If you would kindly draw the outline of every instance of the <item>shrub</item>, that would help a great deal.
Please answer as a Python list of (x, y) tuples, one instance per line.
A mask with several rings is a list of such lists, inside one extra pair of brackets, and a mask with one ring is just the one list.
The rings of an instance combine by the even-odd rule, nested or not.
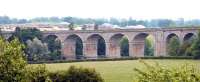
[(25, 78), (25, 72), (24, 74), (25, 68), (25, 67), (27, 64), (25, 60), (24, 61), (25, 56), (24, 52), (21, 50), (25, 47), (21, 44), (20, 43), (18, 39), (15, 39), (10, 42), (10, 43), (6, 41), (6, 40), (1, 37), (0, 38), (0, 82), (18, 82), (22, 81), (23, 78)]
[(137, 78), (138, 79), (133, 82), (200, 82), (200, 76), (199, 72), (200, 73), (198, 69), (193, 65), (186, 64), (181, 66), (180, 68), (167, 68), (163, 66), (161, 66), (157, 63), (154, 65), (147, 64), (147, 63), (141, 60), (139, 61), (142, 62), (145, 66), (148, 69), (144, 70), (146, 71), (135, 68), (134, 70), (138, 73)]
[(95, 69), (85, 68), (81, 68), (83, 67), (78, 68), (74, 66), (72, 66), (68, 69), (67, 73), (68, 73), (65, 78), (66, 78), (67, 81), (65, 82), (104, 82), (104, 81), (100, 75), (100, 74), (95, 71)]
[(25, 73), (27, 73), (26, 77), (27, 81), (25, 82), (51, 82), (49, 78), (49, 74), (48, 70), (47, 70), (45, 65), (44, 64), (40, 64), (42, 65), (38, 65), (37, 67), (32, 67), (32, 66), (27, 68), (27, 72)]
[(67, 82), (68, 79), (66, 78), (68, 73), (66, 72), (68, 71), (59, 71), (55, 72), (49, 73), (49, 76), (52, 82)]

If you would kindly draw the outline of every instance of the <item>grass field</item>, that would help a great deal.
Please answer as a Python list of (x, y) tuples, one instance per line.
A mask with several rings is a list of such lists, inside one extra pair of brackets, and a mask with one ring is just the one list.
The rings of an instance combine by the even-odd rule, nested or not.
[[(105, 82), (133, 82), (134, 77), (136, 73), (133, 69), (136, 68), (142, 68), (143, 64), (142, 64), (137, 60), (124, 60), (122, 61), (101, 61), (81, 62), (67, 63), (63, 63), (47, 64), (47, 69), (52, 72), (54, 72), (60, 70), (66, 70), (72, 65), (85, 67), (90, 68), (95, 68), (97, 72), (99, 72), (101, 75), (105, 80)], [(163, 65), (167, 67), (171, 67), (177, 66), (177, 67), (181, 65), (182, 64), (188, 63), (191, 64), (196, 64), (199, 68), (200, 70), (200, 60), (172, 60), (162, 59), (164, 60), (148, 59), (147, 61), (147, 59), (143, 61), (145, 61), (152, 64), (153, 62), (157, 62), (161, 65)]]

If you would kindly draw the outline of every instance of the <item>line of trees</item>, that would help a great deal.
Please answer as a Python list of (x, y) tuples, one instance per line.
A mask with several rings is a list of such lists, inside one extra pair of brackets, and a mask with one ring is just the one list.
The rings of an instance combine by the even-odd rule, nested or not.
[(186, 41), (181, 44), (178, 38), (178, 37), (175, 36), (170, 39), (168, 45), (167, 44), (167, 49), (168, 55), (173, 56), (194, 56), (194, 58), (199, 59), (200, 57), (200, 32), (199, 30), (198, 35), (197, 37), (193, 37)]
[(20, 29), (18, 26), (12, 36), (8, 39), (8, 41), (12, 41), (16, 36), (22, 44), (25, 44), (25, 48), (24, 51), (26, 55), (28, 61), (38, 61), (53, 60), (57, 60), (62, 59), (61, 52), (61, 44), (59, 40), (58, 41), (57, 37), (53, 36), (48, 36), (47, 38), (43, 38), (43, 35), (41, 31), (35, 28), (25, 29)]
[(95, 24), (100, 25), (105, 23), (109, 23), (115, 25), (122, 26), (120, 27), (135, 25), (142, 25), (148, 27), (172, 27), (195, 26), (200, 26), (200, 19), (186, 20), (183, 19), (185, 18), (180, 18), (176, 20), (168, 19), (160, 19), (142, 20), (138, 20), (131, 18), (131, 17), (127, 19), (123, 18), (113, 18), (115, 17), (107, 18), (88, 18), (70, 17), (71, 16), (65, 17), (38, 17), (30, 19), (21, 19), (11, 18), (7, 16), (0, 16), (0, 24), (16, 24), (33, 23), (54, 23), (52, 24), (66, 22), (77, 25), (90, 24)]

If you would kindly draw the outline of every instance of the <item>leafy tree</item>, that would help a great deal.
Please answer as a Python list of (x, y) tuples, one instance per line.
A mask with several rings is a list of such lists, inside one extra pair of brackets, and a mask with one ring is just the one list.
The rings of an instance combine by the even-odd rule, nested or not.
[(42, 43), (39, 39), (35, 38), (31, 41), (32, 40), (27, 40), (26, 45), (27, 43), (27, 51), (26, 49), (27, 53), (28, 57), (27, 55), (28, 59), (28, 60), (33, 61), (35, 61), (44, 60), (48, 58), (48, 54), (49, 54), (48, 48), (46, 43)]
[(36, 37), (41, 40), (42, 40), (42, 32), (39, 30), (35, 28), (23, 29), (22, 29), (19, 27), (18, 26), (15, 30), (15, 31), (9, 39), (9, 41), (13, 40), (15, 36), (16, 37), (19, 38), (20, 42), (22, 43), (26, 43), (27, 40), (32, 40)]
[(24, 74), (26, 64), (27, 64), (24, 58), (25, 58), (25, 55), (22, 49), (24, 48), (24, 45), (21, 44), (18, 39), (15, 39), (10, 42), (10, 43), (5, 40), (1, 37), (0, 38), (0, 82), (19, 82), (23, 80), (24, 77), (25, 79), (25, 72)]
[(153, 38), (151, 37), (147, 37), (145, 40), (145, 44), (144, 55), (147, 56), (153, 56), (154, 54), (154, 49), (153, 42)]
[(169, 43), (167, 45), (167, 49), (168, 55), (173, 56), (179, 56), (180, 54), (179, 53), (180, 43), (178, 38), (174, 36), (175, 37), (170, 38)]
[(200, 30), (198, 33), (198, 36), (195, 40), (191, 47), (191, 52), (194, 57), (199, 59), (200, 57)]
[(58, 40), (57, 36), (53, 36), (52, 35), (48, 36), (47, 38), (45, 38), (44, 42), (47, 43), (48, 47), (49, 52), (50, 50), (49, 57), (50, 55), (50, 60), (56, 60), (61, 59), (61, 43), (59, 39)]
[(74, 28), (74, 23), (72, 23), (74, 22), (70, 23), (68, 27), (69, 27), (69, 30), (74, 30), (75, 26)]
[(128, 39), (125, 37), (124, 36), (120, 42), (121, 46), (121, 50), (120, 48), (121, 52), (121, 56), (129, 56), (129, 48)]

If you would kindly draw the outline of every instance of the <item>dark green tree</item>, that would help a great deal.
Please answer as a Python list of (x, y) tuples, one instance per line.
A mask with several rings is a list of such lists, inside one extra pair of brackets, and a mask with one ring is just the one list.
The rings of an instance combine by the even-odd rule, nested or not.
[(48, 49), (50, 51), (49, 56), (50, 56), (50, 60), (56, 60), (61, 59), (61, 43), (59, 39), (58, 40), (57, 36), (51, 35), (49, 36), (47, 36), (44, 40), (45, 43), (47, 43)]
[(120, 43), (121, 45), (120, 49), (121, 47), (120, 51), (121, 49), (121, 56), (129, 56), (129, 44), (127, 43), (129, 43), (127, 38), (125, 37), (123, 37)]
[(179, 39), (175, 36), (171, 38), (170, 37), (169, 43), (167, 45), (167, 49), (168, 55), (173, 56), (179, 56), (180, 55), (179, 52), (180, 48), (180, 44)]
[(199, 30), (197, 38), (194, 40), (194, 42), (191, 47), (191, 52), (194, 57), (199, 59), (200, 57), (200, 30)]

